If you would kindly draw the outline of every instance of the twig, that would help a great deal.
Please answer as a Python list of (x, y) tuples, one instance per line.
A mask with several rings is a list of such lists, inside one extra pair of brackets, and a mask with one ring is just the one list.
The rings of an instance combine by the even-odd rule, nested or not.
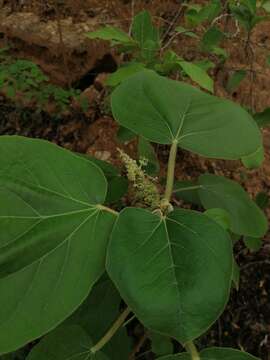
[(61, 18), (59, 9), (58, 4), (58, 0), (55, 0), (55, 8), (57, 25), (59, 37), (60, 49), (62, 56), (63, 61), (65, 70), (66, 78), (67, 79), (69, 88), (71, 87), (71, 79), (69, 75), (69, 71), (66, 54), (66, 50), (63, 38), (63, 34), (61, 22)]

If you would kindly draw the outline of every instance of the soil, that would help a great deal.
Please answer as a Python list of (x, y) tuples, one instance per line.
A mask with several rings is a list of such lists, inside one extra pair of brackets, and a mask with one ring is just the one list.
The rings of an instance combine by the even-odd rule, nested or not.
[[(117, 149), (122, 146), (131, 156), (136, 157), (136, 142), (120, 145), (116, 137), (118, 126), (111, 116), (108, 105), (107, 92), (103, 85), (106, 73), (112, 72), (119, 61), (119, 56), (104, 43), (85, 41), (82, 34), (103, 24), (113, 23), (127, 30), (133, 13), (147, 7), (154, 16), (156, 22), (164, 28), (167, 41), (172, 48), (188, 60), (193, 60), (202, 57), (193, 39), (175, 37), (172, 41), (170, 36), (175, 25), (181, 24), (181, 14), (178, 1), (140, 1), (134, 2), (121, 0), (77, 1), (67, 0), (56, 10), (53, 1), (30, 1), (26, 0), (12, 10), (10, 1), (3, 1), (3, 8), (0, 1), (0, 47), (5, 43), (13, 44), (14, 54), (33, 60), (40, 65), (54, 83), (65, 86), (70, 82), (78, 84), (90, 100), (90, 109), (84, 114), (75, 107), (61, 117), (56, 117), (44, 112), (38, 113), (33, 109), (24, 109), (0, 97), (0, 134), (16, 134), (32, 137), (46, 139), (73, 151), (92, 155), (120, 166)], [(241, 242), (236, 245), (235, 250), (236, 259), (241, 268), (241, 273), (239, 290), (233, 289), (229, 302), (222, 316), (212, 328), (198, 342), (199, 347), (214, 345), (235, 347), (247, 351), (263, 360), (270, 360), (270, 232), (265, 237), (262, 249), (258, 252), (249, 252)], [(252, 35), (248, 49), (245, 49), (245, 38), (241, 32), (223, 44), (231, 55), (229, 60), (211, 75), (215, 78), (215, 95), (229, 98), (256, 111), (261, 111), (270, 105), (269, 87), (270, 67), (266, 67), (265, 58), (270, 48), (270, 22), (259, 24)], [(194, 179), (202, 173), (207, 172), (225, 176), (238, 181), (244, 186), (253, 198), (260, 192), (270, 193), (270, 130), (263, 130), (265, 150), (265, 162), (259, 170), (247, 170), (238, 162), (204, 159), (184, 151), (179, 151), (175, 176), (179, 179)], [(232, 94), (228, 94), (225, 88), (226, 82), (232, 70), (246, 69), (249, 75)], [(142, 345), (137, 355), (141, 359), (151, 359), (148, 349), (148, 341), (142, 341), (143, 329), (132, 335)], [(161, 178), (165, 173), (168, 154), (168, 147), (158, 145), (157, 152), (161, 165)], [(63, 66), (63, 52), (56, 51), (59, 46), (59, 35), (57, 31), (57, 21), (61, 19), (67, 67)], [(220, 24), (237, 32), (234, 24), (222, 18)], [(36, 26), (32, 32), (29, 27), (34, 18)], [(270, 207), (265, 211), (270, 220)], [(72, 75), (67, 82), (67, 73)]]

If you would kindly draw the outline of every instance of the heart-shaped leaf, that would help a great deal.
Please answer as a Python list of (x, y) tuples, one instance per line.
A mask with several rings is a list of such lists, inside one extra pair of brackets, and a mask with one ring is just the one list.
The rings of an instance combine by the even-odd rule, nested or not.
[(209, 95), (187, 84), (162, 77), (151, 71), (145, 70), (130, 77), (114, 90), (112, 97), (112, 108), (114, 117), (123, 126), (153, 142), (164, 144), (170, 144), (176, 141), (180, 147), (207, 157), (230, 159), (239, 159), (255, 152), (261, 145), (261, 135), (258, 127), (253, 119), (245, 110), (235, 103)]
[[(222, 348), (212, 347), (214, 348), (210, 348), (203, 350), (200, 354), (200, 356), (201, 360), (259, 360), (258, 358), (251, 355), (245, 352), (240, 351), (235, 349), (227, 348)], [(192, 360), (190, 355), (187, 353), (181, 353), (179, 354), (171, 355), (158, 358), (158, 360)]]
[(104, 210), (101, 205), (106, 198), (107, 186), (105, 177), (98, 167), (87, 160), (45, 141), (6, 136), (0, 138), (0, 223), (2, 236), (0, 242), (1, 249), (0, 264), (0, 354), (14, 350), (54, 328), (67, 317), (80, 305), (104, 270), (105, 256), (108, 239), (116, 216)]
[(206, 209), (217, 208), (221, 208), (227, 211), (230, 219), (230, 229), (237, 234), (258, 237), (263, 236), (267, 230), (267, 221), (265, 216), (261, 209), (250, 198), (241, 186), (237, 183), (224, 177), (210, 174), (206, 174), (199, 177), (199, 183), (202, 187), (198, 190), (201, 201), (203, 205)]
[(107, 262), (106, 266), (110, 276), (115, 283), (123, 298), (141, 321), (150, 329), (172, 337), (183, 343), (199, 336), (216, 320), (223, 310), (228, 298), (231, 283), (232, 271), (232, 256), (231, 241), (224, 229), (203, 214), (193, 211), (180, 209), (172, 212), (167, 218), (161, 217), (146, 210), (133, 208), (126, 208), (121, 212), (115, 225), (108, 249)]
[(39, 342), (33, 349), (27, 357), (27, 360), (69, 360), (73, 359), (80, 360), (110, 360), (103, 352), (99, 352), (92, 354), (90, 349), (93, 344), (90, 338), (87, 334), (81, 327), (72, 325), (74, 326), (61, 327), (48, 335)]

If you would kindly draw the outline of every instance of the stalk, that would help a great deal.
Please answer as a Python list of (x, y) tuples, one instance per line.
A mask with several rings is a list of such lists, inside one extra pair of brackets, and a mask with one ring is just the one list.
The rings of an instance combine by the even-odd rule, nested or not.
[(129, 314), (130, 313), (130, 309), (128, 308), (126, 308), (121, 314), (111, 327), (103, 337), (98, 341), (96, 345), (93, 346), (90, 350), (90, 352), (94, 354), (95, 353), (102, 349), (111, 339), (117, 331), (123, 324), (126, 318)]
[(200, 356), (195, 345), (191, 340), (189, 343), (188, 341), (185, 345), (186, 350), (187, 350), (190, 355), (192, 360), (200, 360)]
[(178, 144), (176, 140), (175, 139), (171, 146), (169, 157), (167, 173), (167, 178), (165, 194), (165, 199), (168, 203), (170, 202), (173, 190), (174, 180), (175, 165), (176, 161), (177, 150), (177, 146)]

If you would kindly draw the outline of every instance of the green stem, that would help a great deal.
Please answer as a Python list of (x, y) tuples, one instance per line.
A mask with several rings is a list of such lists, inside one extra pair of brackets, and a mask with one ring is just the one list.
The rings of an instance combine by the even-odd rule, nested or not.
[(96, 207), (102, 210), (112, 213), (114, 215), (118, 216), (119, 214), (118, 212), (110, 208), (103, 205), (98, 204), (97, 206), (96, 204)]
[(190, 355), (192, 360), (200, 360), (200, 356), (195, 345), (191, 340), (189, 343), (188, 341), (185, 345), (186, 350), (187, 350)]
[(169, 203), (170, 201), (173, 189), (174, 182), (175, 162), (176, 162), (177, 148), (178, 144), (176, 140), (172, 143), (171, 147), (169, 157), (167, 173), (167, 180), (165, 194), (165, 201), (166, 199)]
[(103, 337), (98, 341), (96, 345), (95, 345), (90, 349), (91, 353), (96, 353), (108, 343), (117, 331), (122, 325), (129, 314), (130, 313), (130, 309), (128, 308), (126, 308), (121, 314), (111, 327)]

